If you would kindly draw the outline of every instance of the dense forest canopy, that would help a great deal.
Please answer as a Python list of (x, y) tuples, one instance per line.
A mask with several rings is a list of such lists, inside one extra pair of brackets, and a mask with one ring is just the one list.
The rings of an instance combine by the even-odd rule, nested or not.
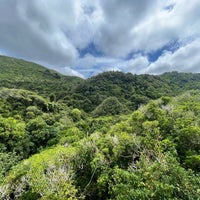
[(2, 200), (9, 200), (13, 199), (28, 200), (101, 199), (145, 199), (199, 199), (200, 191), (200, 74), (171, 72), (160, 75), (134, 75), (129, 73), (115, 72), (105, 72), (85, 80), (75, 77), (68, 77), (30, 62), (1, 56), (0, 61), (0, 196)]

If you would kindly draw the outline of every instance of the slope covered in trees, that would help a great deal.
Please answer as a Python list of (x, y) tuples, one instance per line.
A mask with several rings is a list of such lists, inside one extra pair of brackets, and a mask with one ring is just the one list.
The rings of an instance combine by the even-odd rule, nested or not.
[[(120, 72), (106, 72), (86, 80), (72, 77), (66, 77), (50, 70), (48, 75), (45, 68), (19, 60), (15, 60), (19, 64), (11, 63), (11, 58), (1, 57), (4, 61), (0, 68), (0, 195), (0, 199), (5, 200), (28, 200), (101, 199), (134, 199), (138, 200), (159, 199), (198, 199), (200, 195), (200, 92), (200, 81), (199, 74), (189, 74), (173, 72), (158, 76), (125, 74)], [(61, 78), (56, 78), (57, 74)]]
[[(11, 165), (15, 166), (11, 170), (1, 169), (2, 183), (0, 189), (2, 199), (119, 199), (198, 199), (200, 194), (199, 187), (200, 180), (199, 173), (200, 159), (199, 155), (200, 129), (199, 125), (200, 101), (200, 91), (190, 91), (178, 97), (169, 99), (165, 97), (151, 102), (129, 115), (121, 116), (118, 120), (113, 116), (111, 120), (107, 117), (93, 119), (86, 116), (77, 110), (73, 111), (62, 109), (49, 112), (48, 116), (54, 113), (58, 120), (56, 122), (51, 118), (44, 117), (47, 113), (44, 112), (35, 118), (25, 121), (18, 118), (18, 130), (14, 129), (11, 134), (21, 137), (20, 141), (22, 140), (24, 133), (19, 134), (20, 126), (25, 127), (26, 133), (37, 138), (28, 142), (41, 142), (43, 149), (37, 150), (27, 159), (20, 161), (16, 161), (17, 151), (13, 156), (8, 149), (1, 153), (2, 160), (11, 157)], [(47, 147), (43, 137), (43, 131), (47, 133), (48, 127), (54, 128), (54, 135), (49, 138), (49, 147)], [(5, 132), (1, 132), (1, 137), (10, 136)], [(30, 124), (36, 127), (34, 130), (30, 129)], [(11, 120), (16, 119), (15, 114)], [(51, 123), (47, 121), (51, 119)], [(89, 130), (92, 126), (93, 130)], [(36, 128), (40, 125), (39, 129)]]
[(0, 56), (0, 87), (16, 88), (21, 89), (25, 89), (29, 90), (34, 91), (44, 96), (50, 96), (53, 92), (54, 96), (51, 96), (55, 98), (57, 94), (59, 97), (59, 90), (62, 91), (69, 91), (75, 85), (79, 83), (82, 79), (77, 77), (65, 76), (59, 73), (34, 63), (25, 61), (20, 59), (12, 58), (13, 57)]
[(75, 87), (72, 94), (65, 97), (66, 101), (65, 102), (70, 106), (75, 106), (88, 112), (92, 111), (106, 99), (109, 97), (116, 97), (122, 103), (131, 111), (137, 109), (141, 104), (145, 104), (151, 99), (156, 99), (162, 96), (166, 95), (170, 96), (174, 96), (188, 90), (193, 89), (200, 89), (200, 74), (182, 73), (175, 72), (167, 73), (160, 75), (134, 75), (130, 73), (125, 74), (121, 72), (105, 72), (90, 78), (82, 82)]
[(159, 98), (165, 95), (170, 96), (174, 96), (188, 90), (195, 89), (200, 89), (200, 74), (184, 73), (173, 72), (160, 75), (134, 75), (130, 73), (114, 72), (105, 72), (85, 80), (77, 77), (64, 76), (54, 71), (33, 63), (13, 58), (2, 56), (0, 56), (0, 87), (14, 88), (30, 90), (36, 92), (44, 97), (48, 98), (52, 101), (56, 102), (58, 101), (63, 102), (69, 106), (69, 107), (81, 109), (88, 113), (93, 111), (105, 100), (110, 97), (115, 97), (125, 106), (124, 112), (132, 111), (136, 109), (141, 105), (146, 103), (150, 100)]

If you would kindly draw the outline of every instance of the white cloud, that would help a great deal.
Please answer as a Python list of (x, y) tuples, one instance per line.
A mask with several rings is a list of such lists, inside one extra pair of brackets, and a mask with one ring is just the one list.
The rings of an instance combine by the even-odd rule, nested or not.
[(157, 61), (149, 65), (149, 67), (143, 70), (145, 71), (142, 72), (151, 73), (162, 73), (168, 71), (173, 71), (192, 72), (200, 72), (200, 59), (199, 55), (200, 49), (200, 39), (197, 39), (190, 43), (184, 46), (183, 46), (173, 53), (168, 51), (166, 51), (162, 56), (161, 55)]
[[(180, 70), (188, 71), (192, 70), (196, 72), (198, 70), (194, 65), (198, 65), (198, 56), (193, 50), (192, 45), (196, 44), (197, 51), (200, 45), (196, 38), (200, 37), (200, 0), (193, 0), (189, 2), (186, 0), (156, 0), (152, 1), (146, 0), (88, 0), (61, 0), (57, 1), (37, 0), (28, 1), (26, 0), (1, 0), (0, 13), (0, 49), (9, 55), (19, 57), (37, 62), (58, 70), (63, 69), (66, 65), (71, 69), (64, 72), (71, 74), (72, 68), (76, 74), (78, 72), (86, 76), (110, 69), (128, 71), (135, 73), (142, 73), (146, 72), (151, 73), (174, 69), (173, 65)], [(163, 55), (154, 63), (150, 64), (146, 56), (141, 56), (155, 52), (167, 44), (174, 40), (178, 41), (180, 49), (173, 53), (167, 52)], [(91, 52), (82, 57), (78, 53), (92, 43), (99, 52), (103, 52), (101, 56), (93, 55)], [(177, 66), (176, 60), (181, 63), (181, 59), (189, 61)], [(133, 55), (131, 59), (127, 60), (125, 59)], [(193, 63), (189, 63), (192, 57)], [(183, 53), (183, 48), (187, 53)], [(184, 59), (179, 55), (184, 55)], [(189, 54), (189, 51), (194, 52)]]
[(60, 69), (59, 68), (59, 72), (63, 74), (71, 76), (75, 76), (83, 78), (85, 78), (82, 74), (75, 70), (69, 67), (64, 67)]
[(83, 58), (78, 59), (76, 63), (76, 67), (73, 67), (78, 69), (78, 71), (86, 77), (92, 76), (95, 75), (104, 71), (108, 71), (113, 70), (118, 71), (122, 70), (116, 66), (123, 60), (119, 59), (112, 58), (106, 57), (97, 57), (90, 54), (86, 54)]
[(124, 71), (133, 73), (134, 74), (142, 74), (144, 69), (148, 67), (149, 63), (148, 58), (146, 56), (138, 55), (128, 61), (126, 63), (125, 61)]
[(101, 4), (104, 16), (104, 22), (101, 26), (99, 31), (100, 33), (96, 43), (101, 50), (108, 55), (118, 57), (123, 57), (130, 53), (134, 49), (133, 45), (135, 38), (131, 35), (131, 31), (132, 27), (138, 26), (141, 21), (145, 20), (150, 13), (151, 9), (153, 9), (153, 5), (155, 5), (156, 1), (151, 2), (148, 0), (135, 1), (129, 0), (122, 1), (120, 0), (111, 0), (109, 1), (105, 0), (101, 0)]
[(158, 59), (158, 60), (152, 63), (149, 62), (147, 57), (139, 54), (128, 60), (120, 59), (115, 59), (107, 57), (95, 57), (91, 55), (87, 55), (86, 57), (82, 58), (80, 63), (84, 63), (80, 71), (83, 73), (88, 72), (84, 74), (90, 75), (93, 71), (93, 75), (103, 71), (107, 71), (111, 70), (129, 72), (136, 74), (150, 73), (151, 74), (160, 74), (169, 71), (192, 72), (200, 72), (200, 59), (199, 55), (200, 49), (200, 38), (188, 43), (184, 43), (182, 47), (173, 52), (169, 51), (164, 51), (162, 55)]
[(132, 59), (128, 60), (121, 59), (109, 57), (96, 57), (90, 54), (87, 54), (76, 63), (78, 67), (78, 71), (85, 75), (86, 77), (97, 74), (104, 71), (119, 71), (130, 72), (134, 74), (138, 74), (143, 73), (144, 67), (145, 69), (148, 67), (149, 63), (148, 58), (139, 54), (134, 56)]
[[(0, 32), (0, 48), (4, 49), (12, 55), (18, 57), (24, 58), (30, 60), (36, 61), (42, 63), (46, 63), (50, 66), (59, 66), (68, 64), (72, 64), (77, 57), (77, 50), (73, 45), (58, 27), (55, 27), (53, 22), (45, 15), (45, 11), (46, 7), (43, 0), (39, 2), (41, 7), (39, 10), (38, 1), (6, 1), (1, 1), (0, 14), (0, 23), (1, 27)], [(8, 16), (1, 13), (4, 9), (6, 13), (10, 13)], [(44, 12), (42, 12), (41, 8), (42, 8)], [(51, 12), (51, 9), (48, 10)]]
[[(195, 0), (188, 4), (188, 1), (184, 0), (180, 1), (176, 1), (168, 0), (169, 1), (156, 0), (152, 2), (147, 0), (139, 1), (125, 0), (126, 1), (114, 0), (110, 1), (102, 0), (102, 7), (105, 19), (100, 29), (100, 36), (96, 44), (100, 47), (102, 51), (111, 56), (122, 57), (132, 52), (143, 51), (147, 52), (155, 50), (162, 47), (171, 41), (177, 39), (183, 39), (195, 35), (199, 35), (200, 31), (200, 16), (199, 11), (200, 5), (200, 1)], [(166, 9), (166, 7), (171, 5), (171, 10)]]
[(77, 60), (76, 65), (77, 66), (80, 68), (86, 69), (91, 68), (97, 64), (97, 57), (96, 59), (93, 55), (89, 54), (86, 54), (84, 57)]

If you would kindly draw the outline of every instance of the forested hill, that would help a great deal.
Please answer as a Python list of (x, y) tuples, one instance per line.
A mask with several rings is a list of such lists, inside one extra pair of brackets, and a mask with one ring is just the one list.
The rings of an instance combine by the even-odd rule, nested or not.
[(28, 90), (34, 91), (46, 97), (59, 90), (64, 91), (70, 91), (73, 86), (82, 81), (82, 79), (77, 77), (67, 76), (65, 76), (55, 71), (46, 68), (40, 65), (30, 62), (19, 59), (13, 58), (12, 57), (0, 56), (0, 87), (15, 88), (27, 89)]
[(200, 89), (200, 74), (184, 73), (173, 72), (160, 75), (150, 75), (146, 74), (142, 75), (134, 75), (130, 73), (114, 72), (105, 72), (90, 78), (84, 81), (77, 85), (73, 91), (73, 94), (68, 98), (64, 97), (68, 100), (65, 102), (69, 105), (73, 105), (86, 111), (90, 112), (93, 110), (105, 100), (112, 96), (116, 97), (122, 103), (126, 106), (128, 110), (134, 110), (138, 108), (141, 104), (145, 104), (151, 99), (156, 99), (164, 95), (173, 96), (181, 93), (188, 90), (193, 89)]
[[(200, 89), (200, 74), (184, 73), (173, 72), (160, 75), (150, 75), (146, 74), (140, 75), (134, 75), (130, 73), (116, 72), (105, 72), (85, 80), (77, 77), (69, 76), (65, 76), (54, 71), (34, 63), (9, 57), (0, 56), (0, 87), (24, 89), (36, 92), (44, 97), (48, 98), (52, 101), (61, 101), (71, 107), (80, 109), (89, 113), (100, 114), (99, 109), (103, 107), (107, 107), (107, 104), (112, 104), (113, 97), (115, 97), (115, 103), (119, 104), (120, 111), (113, 114), (130, 112), (138, 108), (140, 105), (145, 104), (151, 99), (156, 99), (162, 96), (173, 96), (191, 89)], [(123, 104), (123, 109), (121, 105), (121, 104)]]

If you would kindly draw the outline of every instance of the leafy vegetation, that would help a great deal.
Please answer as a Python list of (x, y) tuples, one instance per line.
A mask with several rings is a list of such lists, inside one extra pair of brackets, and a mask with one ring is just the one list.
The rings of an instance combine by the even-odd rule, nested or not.
[(11, 88), (24, 89), (34, 91), (38, 93), (43, 96), (51, 98), (52, 101), (56, 100), (60, 98), (60, 91), (68, 93), (74, 85), (79, 83), (83, 80), (77, 77), (65, 76), (59, 73), (34, 63), (25, 61), (20, 59), (11, 58), (11, 57), (0, 56), (0, 86), (3, 87)]
[(96, 107), (92, 114), (95, 116), (101, 116), (114, 115), (118, 115), (125, 112), (126, 110), (126, 109), (119, 101), (116, 97), (110, 97), (106, 99), (100, 104), (100, 105)]
[(119, 102), (123, 104), (127, 108), (131, 111), (136, 110), (140, 105), (145, 104), (150, 100), (159, 98), (163, 96), (175, 96), (184, 92), (185, 91), (193, 89), (200, 89), (200, 74), (182, 73), (173, 72), (164, 74), (159, 76), (151, 75), (143, 74), (145, 75), (134, 75), (130, 73), (125, 74), (121, 72), (105, 72), (90, 78), (82, 82), (74, 87), (73, 93), (66, 95), (63, 99), (65, 103), (69, 106), (73, 106), (83, 110), (87, 112), (91, 112), (95, 110), (104, 100), (110, 97), (114, 97), (118, 98)]
[[(75, 81), (73, 87), (66, 81), (61, 88), (59, 95), (51, 85), (47, 88), (42, 84), (48, 79), (37, 75), (41, 79), (37, 86), (42, 88), (37, 91), (23, 85), (14, 88), (14, 84), (17, 78), (10, 74), (11, 86), (5, 85), (3, 80), (9, 81), (9, 73), (2, 69), (2, 74), (0, 93), (0, 196), (2, 200), (9, 200), (14, 199), (27, 200), (102, 199), (144, 199), (189, 199), (193, 200), (199, 199), (200, 191), (200, 95), (198, 74), (191, 74), (167, 73), (160, 76), (141, 75), (139, 76), (117, 72), (107, 72), (79, 83)], [(30, 84), (35, 84), (34, 71), (32, 71), (33, 80), (29, 78)], [(69, 88), (66, 95), (64, 89), (65, 84)], [(39, 68), (31, 66), (36, 72)], [(176, 91), (183, 94), (175, 96)], [(48, 80), (53, 83), (54, 78)], [(3, 64), (6, 66), (6, 59)], [(40, 75), (46, 72), (42, 71)]]

